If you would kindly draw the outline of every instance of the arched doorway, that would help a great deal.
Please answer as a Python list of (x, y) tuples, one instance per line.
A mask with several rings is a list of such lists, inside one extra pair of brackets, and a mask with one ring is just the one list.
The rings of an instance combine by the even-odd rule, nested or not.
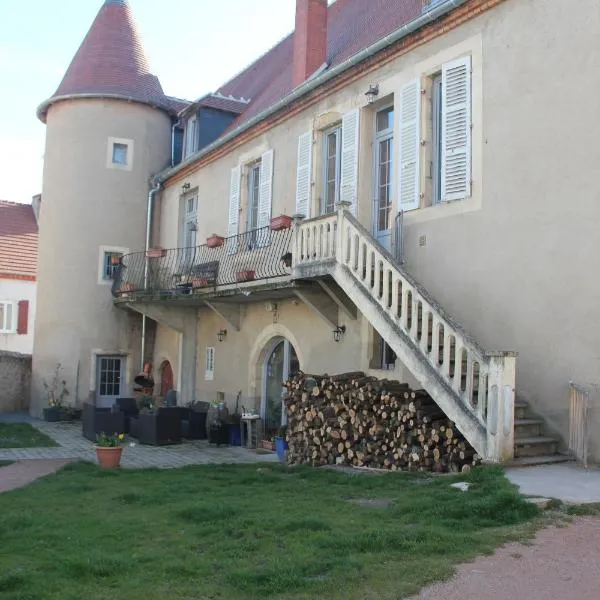
[(161, 396), (164, 398), (169, 391), (173, 389), (173, 371), (171, 365), (169, 361), (164, 361), (161, 366), (160, 372), (161, 374)]
[(278, 429), (288, 423), (283, 405), (284, 390), (283, 385), (290, 375), (298, 371), (300, 367), (296, 351), (290, 342), (284, 338), (276, 338), (268, 346), (264, 361), (261, 408), (261, 416), (264, 426), (265, 439), (275, 435)]

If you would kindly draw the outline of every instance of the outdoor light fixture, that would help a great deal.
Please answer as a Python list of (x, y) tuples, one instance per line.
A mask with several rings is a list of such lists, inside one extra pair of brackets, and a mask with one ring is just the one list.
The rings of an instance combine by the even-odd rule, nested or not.
[(369, 105), (370, 104), (374, 104), (375, 100), (379, 93), (379, 86), (378, 84), (374, 85), (370, 84), (368, 91), (364, 94), (367, 96)]
[(182, 186), (182, 190), (185, 192), (186, 192), (191, 188), (191, 184), (188, 182), (187, 182)]
[(346, 331), (346, 326), (342, 325), (333, 330), (333, 338), (335, 342), (340, 342), (342, 338)]
[(227, 330), (223, 329), (218, 332), (217, 337), (219, 342), (223, 342), (227, 334)]

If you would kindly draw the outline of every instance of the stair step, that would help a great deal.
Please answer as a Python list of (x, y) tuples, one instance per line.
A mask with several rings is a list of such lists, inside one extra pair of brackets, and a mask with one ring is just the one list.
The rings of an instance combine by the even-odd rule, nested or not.
[(529, 437), (539, 436), (541, 427), (543, 425), (543, 421), (535, 419), (529, 419), (525, 418), (523, 419), (515, 419), (514, 423), (515, 429), (515, 434), (517, 438), (524, 437), (524, 438)]
[(526, 402), (520, 401), (515, 401), (514, 406), (514, 413), (515, 419), (524, 419), (527, 417), (528, 405)]
[(548, 465), (574, 461), (574, 459), (568, 456), (558, 455), (539, 455), (537, 456), (525, 456), (513, 459), (513, 460), (505, 465), (507, 467), (526, 467), (540, 465)]
[(514, 441), (515, 447), (515, 457), (519, 458), (524, 457), (528, 457), (544, 455), (553, 455), (555, 454), (558, 441), (553, 438), (542, 436), (534, 436), (530, 437), (516, 437)]

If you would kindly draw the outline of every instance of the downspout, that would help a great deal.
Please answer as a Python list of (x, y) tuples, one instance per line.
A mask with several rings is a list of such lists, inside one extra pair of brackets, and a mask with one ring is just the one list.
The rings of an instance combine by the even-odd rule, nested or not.
[[(149, 264), (148, 251), (150, 247), (151, 239), (151, 231), (153, 211), (154, 197), (160, 190), (162, 186), (161, 182), (156, 182), (148, 194), (147, 211), (146, 236), (145, 249), (144, 280), (144, 290), (146, 290), (148, 286)], [(142, 314), (142, 321), (141, 348), (141, 356), (140, 360), (142, 373), (144, 371), (146, 343), (146, 315)]]

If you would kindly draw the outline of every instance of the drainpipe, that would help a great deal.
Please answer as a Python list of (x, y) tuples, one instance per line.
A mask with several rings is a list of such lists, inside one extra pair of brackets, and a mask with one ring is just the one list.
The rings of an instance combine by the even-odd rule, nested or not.
[[(146, 236), (145, 249), (144, 282), (144, 290), (146, 290), (148, 285), (149, 264), (149, 260), (147, 253), (150, 247), (154, 197), (157, 192), (160, 191), (162, 184), (157, 181), (149, 192), (148, 196), (147, 211)], [(141, 354), (140, 362), (141, 364), (141, 371), (144, 371), (146, 342), (146, 316), (144, 313), (142, 317)]]

